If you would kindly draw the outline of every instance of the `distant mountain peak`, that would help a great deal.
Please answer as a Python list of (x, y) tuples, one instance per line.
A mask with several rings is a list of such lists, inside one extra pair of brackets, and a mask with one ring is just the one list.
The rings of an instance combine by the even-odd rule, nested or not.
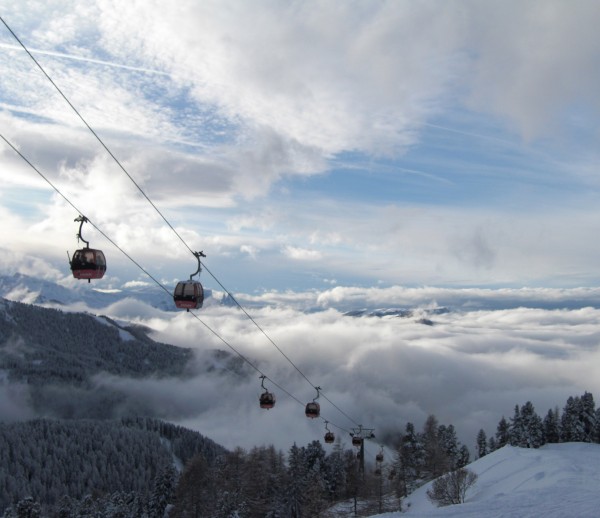
[[(172, 297), (158, 286), (141, 283), (131, 283), (126, 287), (119, 289), (96, 289), (92, 287), (85, 289), (83, 284), (75, 288), (64, 287), (54, 282), (35, 278), (19, 273), (11, 275), (0, 275), (0, 297), (19, 302), (40, 305), (65, 306), (81, 303), (92, 309), (102, 308), (126, 299), (133, 299), (163, 311), (179, 311), (174, 305)], [(212, 290), (204, 288), (205, 304), (210, 302), (212, 295)]]

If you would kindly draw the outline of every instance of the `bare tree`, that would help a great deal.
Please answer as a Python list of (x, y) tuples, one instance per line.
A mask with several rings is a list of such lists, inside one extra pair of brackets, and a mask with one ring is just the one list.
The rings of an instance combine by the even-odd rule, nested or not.
[(477, 479), (477, 474), (464, 468), (461, 468), (454, 471), (450, 472), (434, 481), (431, 488), (427, 492), (428, 498), (439, 507), (455, 504), (459, 504), (464, 503), (467, 490), (474, 485)]

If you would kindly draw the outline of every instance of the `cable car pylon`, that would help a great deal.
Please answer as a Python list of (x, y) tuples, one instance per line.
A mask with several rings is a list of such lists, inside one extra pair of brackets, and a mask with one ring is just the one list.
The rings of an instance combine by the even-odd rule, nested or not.
[(360, 424), (358, 428), (353, 428), (350, 434), (352, 437), (352, 444), (360, 449), (357, 455), (359, 462), (359, 472), (364, 478), (364, 439), (371, 439), (375, 438), (374, 429), (367, 428), (363, 428)]

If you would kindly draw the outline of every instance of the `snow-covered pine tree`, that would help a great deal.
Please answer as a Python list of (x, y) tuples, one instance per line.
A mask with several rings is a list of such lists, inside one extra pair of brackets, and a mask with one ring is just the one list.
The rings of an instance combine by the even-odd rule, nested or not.
[(600, 443), (600, 407), (598, 407), (595, 412), (595, 417), (594, 438), (594, 442), (599, 443)]
[(582, 417), (583, 410), (581, 400), (579, 397), (574, 397), (570, 396), (567, 400), (561, 418), (561, 442), (579, 442), (584, 440), (585, 434)]
[(468, 465), (470, 461), (470, 453), (468, 448), (466, 445), (462, 444), (459, 449), (458, 457), (456, 467), (457, 469), (462, 468)]
[(306, 459), (306, 449), (300, 448), (294, 443), (290, 449), (288, 456), (288, 484), (285, 493), (285, 511), (290, 518), (300, 518), (302, 515), (302, 510), (305, 500), (305, 495), (308, 471)]
[(486, 432), (482, 429), (480, 429), (477, 435), (476, 441), (477, 451), (477, 458), (481, 458), (488, 454), (488, 446)]
[(560, 443), (560, 419), (558, 407), (553, 410), (549, 409), (546, 415), (543, 420), (544, 437), (546, 443)]
[(583, 432), (584, 436), (582, 441), (586, 442), (594, 442), (594, 432), (596, 423), (595, 406), (593, 395), (586, 391), (581, 397), (581, 414), (580, 419), (582, 420)]
[(453, 470), (457, 468), (460, 447), (454, 426), (451, 424), (447, 426), (441, 424), (438, 428), (438, 439), (445, 458), (445, 464), (442, 470), (445, 472)]
[(313, 464), (309, 467), (306, 479), (305, 489), (303, 497), (302, 516), (313, 517), (319, 516), (326, 506), (326, 485), (324, 476), (324, 472), (322, 468), (321, 461), (317, 458)]
[(318, 440), (313, 440), (305, 447), (306, 463), (307, 469), (311, 470), (315, 464), (319, 463), (319, 468), (324, 474), (325, 470), (325, 463), (326, 453), (320, 441)]
[(517, 403), (514, 410), (513, 416), (510, 421), (509, 434), (509, 442), (511, 446), (520, 446), (523, 442), (523, 437), (524, 433), (522, 424), (521, 420), (520, 409), (519, 405)]
[(544, 437), (542, 420), (535, 411), (533, 404), (529, 400), (520, 408), (520, 418), (522, 434), (518, 446), (530, 448), (538, 448), (544, 444)]
[(33, 497), (27, 496), (19, 501), (16, 506), (7, 508), (4, 514), (4, 518), (40, 518), (41, 514), (41, 506)]
[(413, 491), (417, 486), (418, 482), (423, 476), (423, 469), (425, 458), (424, 446), (421, 437), (417, 434), (413, 423), (408, 422), (405, 428), (405, 432), (400, 446), (399, 459), (399, 467), (398, 471), (399, 477), (399, 483), (402, 487), (404, 491), (404, 496)]
[(433, 415), (429, 415), (424, 425), (423, 431), (421, 435), (424, 447), (425, 456), (423, 470), (426, 479), (429, 480), (436, 478), (447, 471), (448, 464), (448, 460), (439, 437), (439, 426), (437, 418)]
[(148, 513), (150, 518), (163, 518), (167, 506), (173, 501), (178, 474), (174, 467), (169, 463), (158, 473), (155, 479), (152, 491), (150, 495)]
[(326, 479), (326, 490), (332, 502), (344, 498), (346, 492), (347, 474), (345, 469), (344, 452), (340, 442), (336, 441), (331, 452), (326, 458), (325, 462), (326, 472), (325, 481)]
[(495, 435), (496, 443), (496, 449), (501, 448), (510, 443), (510, 426), (508, 422), (503, 415), (500, 421), (499, 421)]

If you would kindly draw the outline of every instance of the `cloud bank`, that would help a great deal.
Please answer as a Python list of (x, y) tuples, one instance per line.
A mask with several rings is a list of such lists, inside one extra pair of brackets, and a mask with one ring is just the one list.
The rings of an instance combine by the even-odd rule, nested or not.
[[(538, 307), (519, 306), (514, 292), (509, 300), (500, 292), (480, 293), (479, 300), (457, 289), (452, 310), (431, 312), (431, 306), (414, 304), (411, 317), (350, 317), (333, 308), (309, 313), (284, 305), (250, 309), (253, 318), (292, 362), (293, 366), (239, 310), (213, 306), (198, 313), (200, 318), (217, 336), (187, 314), (142, 321), (154, 328), (154, 339), (194, 348), (204, 360), (214, 347), (236, 354), (222, 342), (222, 338), (269, 377), (267, 385), (278, 396), (275, 408), (269, 411), (259, 409), (260, 379), (248, 364), (243, 375), (229, 371), (184, 381), (109, 381), (138, 399), (148, 401), (165, 411), (165, 416), (198, 430), (229, 447), (272, 443), (285, 450), (294, 442), (304, 444), (324, 434), (324, 421), (306, 419), (302, 405), (316, 396), (313, 386), (320, 386), (332, 405), (321, 397), (322, 415), (349, 446), (348, 431), (359, 424), (375, 429), (380, 438), (402, 430), (409, 420), (420, 428), (429, 414), (435, 414), (441, 423), (454, 424), (461, 440), (472, 449), (479, 428), (492, 435), (501, 416), (511, 417), (514, 406), (530, 400), (542, 417), (549, 408), (562, 407), (569, 395), (599, 394), (600, 311), (597, 297), (594, 306), (557, 309), (557, 294), (537, 292)], [(457, 309), (469, 298), (471, 304), (482, 306), (471, 309)], [(372, 303), (385, 308), (383, 298)], [(426, 298), (413, 296), (413, 302)], [(275, 383), (291, 394), (290, 398)], [(309, 384), (296, 368), (308, 378)]]

